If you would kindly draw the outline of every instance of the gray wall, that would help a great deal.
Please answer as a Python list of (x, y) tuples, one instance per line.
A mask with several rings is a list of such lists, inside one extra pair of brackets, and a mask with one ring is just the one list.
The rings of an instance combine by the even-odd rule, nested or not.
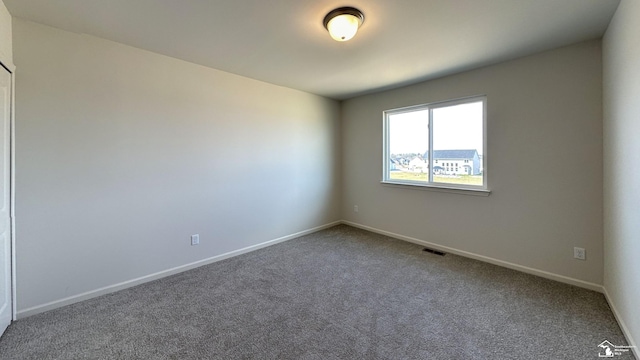
[[(527, 268), (585, 282), (593, 288), (600, 288), (603, 278), (602, 165), (602, 103), (601, 42), (595, 40), (403, 88), (351, 99), (344, 102), (342, 108), (343, 171), (343, 219), (353, 223), (455, 249), (466, 253), (517, 265), (520, 269)], [(382, 110), (481, 94), (488, 96), (488, 184), (492, 194), (488, 197), (482, 197), (403, 188), (381, 185), (382, 167)], [(573, 259), (573, 246), (587, 248), (587, 261)], [(354, 205), (359, 205), (359, 213), (353, 211)]]
[[(17, 292), (19, 315), (59, 305), (61, 300), (278, 238), (317, 227), (339, 220), (340, 171), (339, 103), (318, 96), (249, 79), (85, 35), (75, 34), (14, 18), (14, 55), (18, 73), (16, 88), (17, 119), (16, 140)], [(200, 233), (200, 246), (190, 246), (190, 234)]]
[(640, 2), (636, 0), (622, 0), (603, 40), (604, 108), (604, 223), (605, 227), (604, 238), (605, 242), (604, 283), (609, 300), (632, 345), (639, 346), (640, 336), (640, 245), (640, 188), (638, 180), (640, 176), (640, 84), (640, 43), (637, 38), (640, 33)]

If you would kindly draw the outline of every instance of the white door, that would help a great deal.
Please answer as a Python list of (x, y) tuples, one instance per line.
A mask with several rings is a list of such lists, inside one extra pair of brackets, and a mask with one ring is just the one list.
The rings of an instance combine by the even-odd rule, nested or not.
[(11, 73), (0, 64), (0, 335), (3, 333), (12, 320), (12, 291), (11, 256), (10, 186), (10, 165), (11, 103), (12, 99), (11, 94)]

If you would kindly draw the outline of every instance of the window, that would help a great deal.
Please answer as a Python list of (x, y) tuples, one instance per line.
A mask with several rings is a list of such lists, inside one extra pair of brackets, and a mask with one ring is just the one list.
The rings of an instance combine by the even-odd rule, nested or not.
[[(384, 111), (384, 142), (383, 183), (410, 185), (451, 189), (487, 191), (486, 171), (486, 96), (474, 97)], [(414, 166), (406, 165), (396, 166), (392, 169), (388, 164), (390, 159), (401, 159), (400, 164), (414, 164)], [(464, 172), (458, 174), (458, 166), (464, 161), (466, 168)]]

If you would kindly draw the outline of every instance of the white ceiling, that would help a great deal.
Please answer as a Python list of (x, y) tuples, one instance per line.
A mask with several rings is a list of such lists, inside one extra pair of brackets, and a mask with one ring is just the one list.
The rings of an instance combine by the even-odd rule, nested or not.
[[(586, 40), (602, 37), (620, 0), (282, 0), (3, 0), (11, 15), (75, 32), (88, 34), (244, 76), (336, 99), (341, 99), (418, 82)], [(365, 23), (352, 41), (340, 43), (331, 39), (322, 24), (325, 13), (340, 6), (355, 6), (365, 14)]]

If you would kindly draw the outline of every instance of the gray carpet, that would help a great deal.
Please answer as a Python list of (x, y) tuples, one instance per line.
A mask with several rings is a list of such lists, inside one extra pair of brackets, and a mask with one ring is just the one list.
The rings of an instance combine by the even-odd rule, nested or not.
[[(606, 339), (617, 346), (627, 344), (602, 294), (449, 254), (443, 257), (421, 251), (422, 247), (342, 225), (313, 234), (163, 279), (17, 321), (11, 325), (0, 341), (0, 359), (407, 359), (598, 359), (599, 343)], [(627, 354), (616, 359), (633, 359)]]

